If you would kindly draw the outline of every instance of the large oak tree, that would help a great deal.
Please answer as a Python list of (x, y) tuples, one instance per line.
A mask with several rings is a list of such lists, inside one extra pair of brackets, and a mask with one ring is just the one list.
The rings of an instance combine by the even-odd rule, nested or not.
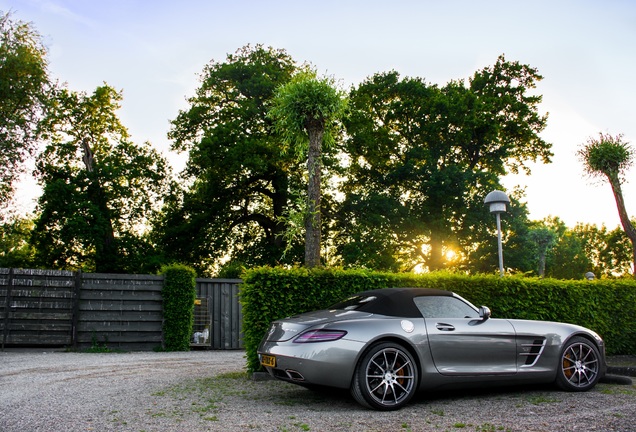
[(156, 206), (166, 192), (169, 170), (166, 160), (148, 143), (137, 145), (131, 141), (126, 128), (122, 125), (116, 114), (122, 99), (121, 93), (107, 85), (99, 86), (91, 95), (62, 89), (58, 91), (46, 120), (47, 130), (51, 131), (46, 137), (48, 146), (37, 159), (37, 177), (44, 191), (38, 202), (38, 214), (33, 236), (37, 251), (36, 258), (40, 264), (49, 268), (78, 269), (100, 272), (132, 272), (154, 271), (152, 264), (152, 246), (144, 239), (144, 229)]
[(507, 173), (527, 169), (527, 161), (550, 161), (550, 145), (538, 137), (546, 123), (546, 116), (537, 112), (541, 97), (531, 92), (541, 77), (535, 69), (517, 62), (508, 62), (502, 55), (494, 65), (476, 72), (468, 81), (452, 81), (443, 87), (428, 84), (420, 78), (402, 78), (394, 71), (374, 75), (352, 91), (350, 97), (351, 115), (347, 125), (348, 140), (346, 147), (350, 165), (343, 189), (346, 195), (340, 217), (340, 237), (338, 244), (345, 264), (364, 265), (365, 256), (380, 258), (386, 267), (407, 270), (419, 264), (431, 270), (443, 268), (448, 264), (447, 253), (451, 248), (465, 256), (474, 252), (476, 235), (485, 233), (490, 225), (487, 211), (483, 205), (483, 197), (492, 190), (500, 187), (499, 179)]
[(303, 180), (302, 165), (294, 155), (283, 153), (281, 140), (272, 132), (273, 122), (268, 116), (268, 106), (277, 88), (290, 80), (297, 67), (292, 58), (284, 51), (256, 45), (243, 47), (223, 61), (212, 61), (205, 67), (201, 77), (201, 83), (194, 96), (188, 99), (189, 106), (172, 121), (172, 128), (169, 134), (175, 150), (190, 152), (187, 165), (182, 175), (182, 187), (174, 190), (162, 217), (156, 226), (156, 231), (168, 257), (187, 262), (203, 272), (213, 272), (222, 259), (252, 265), (297, 261), (302, 253), (302, 245), (288, 245), (285, 234), (291, 205), (297, 201)]

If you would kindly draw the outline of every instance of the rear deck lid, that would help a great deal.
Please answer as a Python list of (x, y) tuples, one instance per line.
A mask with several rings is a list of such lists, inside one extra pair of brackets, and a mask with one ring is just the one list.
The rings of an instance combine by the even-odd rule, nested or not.
[(373, 314), (355, 311), (333, 310), (323, 310), (303, 314), (279, 320), (273, 322), (265, 339), (270, 342), (281, 342), (289, 340), (297, 336), (310, 328), (318, 327), (319, 328), (331, 322), (367, 318)]

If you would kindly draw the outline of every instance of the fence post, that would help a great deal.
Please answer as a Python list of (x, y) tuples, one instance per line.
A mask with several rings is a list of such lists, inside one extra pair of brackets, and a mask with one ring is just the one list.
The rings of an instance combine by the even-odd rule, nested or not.
[(74, 295), (73, 302), (72, 315), (71, 344), (74, 349), (77, 348), (77, 338), (79, 318), (80, 308), (79, 310), (80, 300), (80, 296), (82, 284), (82, 271), (78, 270), (75, 275), (74, 288)]
[(8, 278), (7, 283), (7, 291), (5, 307), (4, 327), (3, 331), (2, 350), (3, 352), (8, 337), (10, 321), (10, 312), (12, 291), (13, 281), (13, 268), (9, 268)]

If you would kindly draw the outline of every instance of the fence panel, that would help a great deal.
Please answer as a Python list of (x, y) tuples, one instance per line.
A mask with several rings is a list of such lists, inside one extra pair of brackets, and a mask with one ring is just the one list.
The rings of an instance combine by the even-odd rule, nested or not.
[(130, 275), (85, 273), (81, 275), (82, 286), (80, 291), (79, 312), (76, 340), (76, 346), (83, 348), (96, 345), (125, 350), (149, 350), (162, 346), (162, 303), (161, 290), (164, 277), (151, 275)]
[[(162, 346), (162, 323), (163, 319), (161, 291), (163, 284), (163, 276), (83, 273), (66, 271), (9, 269), (0, 268), (0, 334), (2, 346), (47, 346), (72, 347), (80, 349), (97, 346), (126, 350), (150, 350)], [(242, 312), (239, 300), (240, 279), (208, 279), (198, 278), (196, 282), (197, 297), (199, 301), (197, 323), (202, 328), (195, 328), (193, 332), (204, 332), (211, 340), (199, 339), (193, 346), (217, 349), (242, 349)]]
[(1, 268), (0, 273), (0, 334), (2, 338), (2, 349), (5, 345), (40, 346), (66, 346), (71, 344), (73, 335), (73, 312), (77, 295), (75, 273), (67, 271), (24, 269), (9, 269)]

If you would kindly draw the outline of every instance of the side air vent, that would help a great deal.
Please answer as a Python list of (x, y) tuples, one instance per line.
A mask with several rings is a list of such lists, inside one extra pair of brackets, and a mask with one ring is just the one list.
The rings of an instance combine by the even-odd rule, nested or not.
[(530, 367), (536, 364), (544, 349), (546, 341), (545, 339), (536, 339), (532, 341), (521, 345), (521, 351), (519, 355), (526, 358), (521, 367)]

